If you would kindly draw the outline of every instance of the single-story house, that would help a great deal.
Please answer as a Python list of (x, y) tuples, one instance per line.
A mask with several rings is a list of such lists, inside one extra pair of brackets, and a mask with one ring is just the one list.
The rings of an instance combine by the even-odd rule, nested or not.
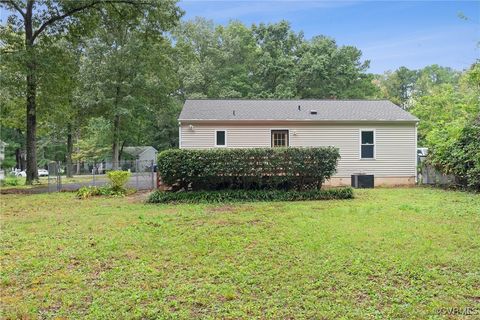
[(398, 106), (386, 100), (205, 100), (186, 100), (179, 118), (179, 148), (245, 148), (268, 147), (303, 147), (334, 146), (338, 148), (341, 156), (337, 168), (337, 172), (325, 185), (351, 185), (352, 175), (373, 175), (375, 186), (384, 185), (414, 185), (416, 180), (417, 144), (417, 127), (418, 119)]

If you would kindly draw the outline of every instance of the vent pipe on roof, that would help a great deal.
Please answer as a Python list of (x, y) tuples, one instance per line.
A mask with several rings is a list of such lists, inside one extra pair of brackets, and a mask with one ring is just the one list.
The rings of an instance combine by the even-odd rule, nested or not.
[(233, 110), (233, 116), (235, 116), (235, 110)]
[(298, 105), (298, 111), (301, 111), (301, 107), (302, 106)]

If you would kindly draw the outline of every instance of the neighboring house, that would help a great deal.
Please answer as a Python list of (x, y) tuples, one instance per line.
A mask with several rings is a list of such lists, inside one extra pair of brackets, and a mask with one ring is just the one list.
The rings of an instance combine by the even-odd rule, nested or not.
[(301, 147), (334, 146), (338, 148), (341, 156), (337, 168), (337, 173), (325, 184), (330, 185), (351, 185), (351, 175), (358, 174), (374, 175), (375, 185), (411, 185), (415, 183), (417, 154), (416, 148), (418, 119), (391, 102), (383, 100), (186, 100), (179, 118), (179, 134), (180, 148), (216, 148)]
[[(150, 146), (134, 146), (130, 147), (125, 147), (122, 149), (121, 158), (119, 165), (119, 169), (126, 170), (130, 170), (134, 172), (143, 172), (153, 170), (153, 165), (155, 165), (158, 152), (154, 147)], [(111, 170), (113, 166), (111, 158), (101, 161), (97, 166), (97, 172), (103, 173), (107, 170)]]
[[(158, 152), (153, 146), (135, 146), (133, 147), (123, 147), (117, 168), (121, 170), (128, 170), (134, 172), (148, 172), (152, 170), (157, 161), (156, 156)], [(107, 170), (112, 170), (114, 167), (111, 155), (102, 159), (88, 160), (90, 159), (83, 159), (74, 165), (74, 170), (79, 174), (86, 172), (98, 174), (105, 174)]]

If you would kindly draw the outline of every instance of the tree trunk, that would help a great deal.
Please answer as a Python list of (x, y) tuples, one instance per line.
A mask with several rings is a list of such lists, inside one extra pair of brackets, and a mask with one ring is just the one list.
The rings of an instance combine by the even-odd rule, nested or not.
[(112, 164), (112, 169), (114, 170), (118, 170), (119, 166), (120, 145), (120, 117), (119, 115), (115, 115), (114, 121), (113, 136), (113, 143)]
[(73, 149), (73, 145), (72, 128), (71, 124), (68, 125), (67, 142), (67, 146), (66, 165), (66, 173), (67, 177), (72, 177), (73, 175), (73, 164), (72, 159)]
[(32, 184), (34, 180), (38, 180), (38, 176), (36, 156), (36, 91), (37, 87), (36, 76), (36, 67), (33, 40), (34, 42), (33, 34), (32, 15), (33, 5), (33, 1), (28, 1), (27, 3), (24, 23), (25, 21), (25, 42), (27, 54), (27, 60), (26, 64), (27, 74), (26, 101), (27, 99), (26, 112), (26, 147), (27, 159), (26, 184)]
[(124, 140), (122, 143), (121, 147), (119, 151), (119, 155), (118, 160), (119, 162), (121, 158), (123, 153), (123, 149), (125, 145), (126, 141)]
[[(120, 146), (120, 116), (119, 114), (115, 114), (114, 118), (113, 131), (113, 136), (112, 169), (114, 170), (118, 170), (119, 168)], [(114, 106), (115, 113), (116, 112), (120, 101), (120, 87), (118, 84), (116, 87)], [(118, 78), (120, 78), (120, 75), (118, 75)]]
[(16, 163), (15, 168), (17, 169), (21, 169), (22, 167), (21, 150), (20, 148), (16, 148), (15, 153), (15, 157)]

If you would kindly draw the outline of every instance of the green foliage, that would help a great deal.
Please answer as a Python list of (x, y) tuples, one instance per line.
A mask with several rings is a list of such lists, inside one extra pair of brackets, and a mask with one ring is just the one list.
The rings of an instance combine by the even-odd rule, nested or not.
[(379, 84), (383, 97), (384, 97), (390, 100), (394, 103), (406, 109), (410, 106), (410, 100), (414, 92), (415, 86), (418, 76), (417, 70), (411, 70), (403, 66), (393, 72), (389, 71), (382, 76), (380, 76), (380, 80)]
[(20, 180), (19, 178), (15, 176), (7, 175), (4, 180), (0, 180), (0, 186), (17, 186), (20, 184)]
[(80, 199), (86, 199), (91, 197), (100, 195), (98, 187), (92, 186), (82, 186), (82, 187), (78, 189), (76, 193), (76, 197)]
[(111, 123), (103, 117), (95, 117), (89, 120), (86, 126), (82, 127), (83, 138), (79, 139), (75, 145), (75, 151), (72, 157), (76, 160), (101, 161), (109, 157), (111, 150), (111, 141), (109, 138), (111, 131)]
[(480, 191), (480, 113), (476, 119), (470, 122), (454, 136), (446, 134), (444, 142), (437, 145), (429, 155), (429, 162), (444, 173), (455, 175), (461, 184), (474, 190)]
[[(436, 74), (431, 72), (429, 78), (431, 83), (427, 86), (428, 90), (420, 90), (411, 110), (420, 120), (418, 128), (419, 145), (429, 149), (428, 163), (433, 164), (441, 173), (455, 175), (461, 185), (474, 189), (479, 189), (480, 136), (478, 132), (478, 118), (480, 114), (480, 76), (480, 63), (476, 62), (470, 69), (463, 73), (460, 77), (455, 73), (447, 68), (432, 68), (428, 71), (437, 70)], [(426, 73), (425, 69), (419, 72), (422, 76)], [(449, 83), (457, 80), (456, 84)], [(434, 84), (432, 79), (437, 80)]]
[(96, 196), (122, 196), (126, 195), (128, 191), (125, 187), (125, 185), (130, 177), (131, 173), (127, 171), (116, 170), (114, 171), (108, 171), (107, 176), (111, 184), (99, 187), (93, 186), (84, 186), (79, 189), (76, 194), (77, 198), (84, 199)]
[(388, 71), (377, 77), (376, 83), (380, 90), (379, 97), (388, 99), (406, 109), (416, 105), (417, 99), (427, 95), (431, 95), (433, 91), (438, 90), (438, 87), (445, 85), (455, 86), (458, 82), (460, 73), (450, 68), (437, 65), (434, 64), (418, 70), (411, 70), (403, 66), (394, 71)]
[(340, 156), (337, 148), (329, 147), (322, 147), (320, 148), (264, 148), (242, 149), (222, 149), (200, 150), (172, 149), (161, 152), (158, 157), (158, 172), (163, 182), (169, 185), (177, 185), (186, 190), (190, 187), (195, 190), (204, 189), (226, 189), (230, 188), (239, 189), (297, 189), (320, 188), (322, 183), (335, 173), (337, 162)]
[(110, 185), (105, 185), (100, 187), (92, 186), (83, 186), (77, 190), (76, 195), (77, 199), (86, 199), (97, 196), (104, 196), (121, 197), (126, 195), (128, 191), (128, 190), (121, 188), (123, 189), (114, 188)]
[[(438, 131), (458, 132), (479, 110), (479, 105), (468, 92), (462, 91), (449, 84), (443, 84), (432, 89), (430, 94), (425, 96), (419, 97), (410, 111), (420, 119), (418, 127), (419, 145), (433, 148), (445, 141), (444, 135), (439, 140)], [(448, 135), (453, 138), (456, 136)]]
[(361, 51), (352, 46), (338, 46), (334, 39), (319, 35), (309, 40), (305, 39), (302, 32), (295, 32), (288, 21), (268, 24), (262, 23), (248, 27), (237, 21), (233, 21), (224, 26), (214, 25), (212, 21), (198, 18), (194, 20), (182, 23), (175, 31), (175, 45), (179, 62), (178, 72), (183, 96), (190, 98), (237, 98), (241, 97), (250, 98), (362, 98), (375, 96), (377, 89), (372, 82), (372, 77), (366, 74), (370, 61), (361, 61)]
[(108, 171), (107, 174), (107, 178), (109, 179), (111, 188), (115, 192), (121, 192), (126, 191), (125, 186), (131, 176), (131, 173), (127, 171), (118, 170), (114, 170), (112, 171)]
[(352, 187), (342, 188), (318, 190), (296, 191), (270, 190), (234, 190), (212, 191), (176, 192), (168, 192), (156, 191), (151, 194), (146, 202), (151, 203), (216, 203), (239, 202), (279, 201), (296, 201), (319, 200), (348, 199), (352, 199), (354, 196)]

